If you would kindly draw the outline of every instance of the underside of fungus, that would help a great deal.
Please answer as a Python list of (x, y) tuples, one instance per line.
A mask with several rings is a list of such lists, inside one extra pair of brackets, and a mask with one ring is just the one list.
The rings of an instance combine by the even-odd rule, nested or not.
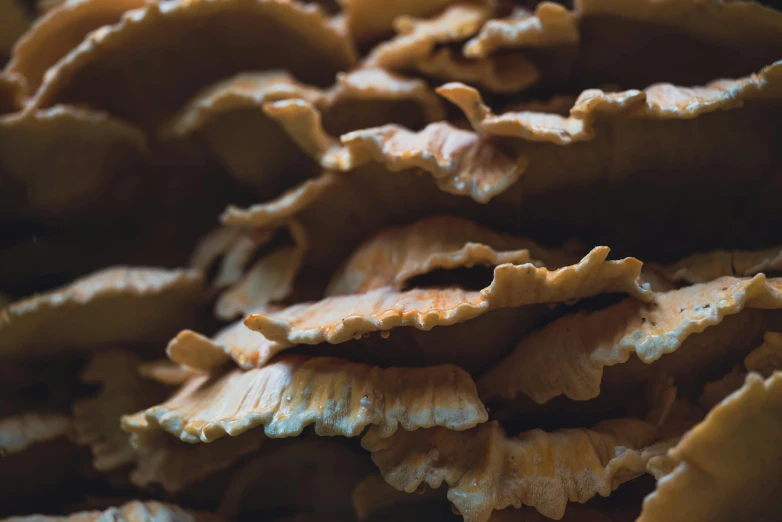
[[(0, 310), (0, 350), (5, 356), (42, 353), (71, 349), (97, 348), (102, 345), (154, 341), (169, 332), (172, 324), (194, 318), (204, 294), (202, 275), (196, 271), (151, 269), (117, 267), (104, 270), (81, 279), (66, 287), (10, 304)], [(59, 338), (46, 340), (46, 329), (57, 329)], [(188, 306), (181, 309), (177, 303), (188, 302)], [(169, 309), (173, 306), (179, 308), (173, 315)]]
[(445, 482), (449, 487), (448, 498), (467, 521), (488, 521), (492, 511), (508, 507), (532, 506), (550, 518), (561, 519), (568, 501), (583, 503), (596, 494), (607, 496), (622, 482), (646, 471), (646, 461), (655, 452), (646, 452), (646, 458), (635, 459), (624, 456), (650, 444), (655, 438), (655, 429), (643, 421), (620, 419), (605, 422), (591, 429), (564, 430), (550, 434), (537, 430), (508, 438), (497, 423), (489, 423), (469, 431), (459, 432), (440, 429), (401, 433), (388, 439), (376, 439), (371, 430), (361, 443), (373, 454), (373, 459), (386, 479), (398, 489), (413, 492), (423, 481), (435, 489)]
[(776, 372), (765, 381), (759, 374), (750, 374), (741, 388), (715, 407), (704, 420), (683, 437), (679, 444), (670, 451), (670, 455), (678, 465), (658, 482), (657, 490), (645, 500), (639, 522), (670, 520), (710, 521), (731, 520), (739, 514), (760, 520), (774, 517), (777, 510), (778, 477), (773, 469), (779, 451), (775, 440), (780, 428), (779, 418), (782, 405), (782, 373)]
[[(745, 344), (763, 334), (763, 317), (755, 309), (775, 310), (782, 307), (782, 282), (778, 279), (767, 280), (762, 274), (750, 279), (724, 277), (711, 282), (659, 293), (648, 304), (627, 300), (600, 311), (567, 315), (524, 339), (511, 355), (481, 377), (479, 384), (485, 397), (497, 395), (511, 399), (522, 393), (541, 404), (561, 394), (576, 400), (586, 400), (599, 396), (605, 368), (628, 362), (633, 354), (649, 368), (659, 359), (661, 364), (653, 365), (677, 376), (691, 372), (694, 365), (725, 359), (731, 350), (747, 351), (755, 346)], [(621, 365), (609, 377), (616, 380), (644, 378), (644, 368), (632, 363), (623, 376)], [(714, 335), (709, 332), (710, 326), (718, 330)]]

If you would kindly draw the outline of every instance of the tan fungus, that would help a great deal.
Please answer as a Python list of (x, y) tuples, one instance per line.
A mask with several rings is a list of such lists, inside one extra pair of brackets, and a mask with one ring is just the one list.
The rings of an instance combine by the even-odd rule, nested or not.
[(761, 44), (775, 41), (782, 30), (782, 17), (774, 10), (759, 3), (751, 2), (737, 2), (717, 0), (576, 0), (576, 15), (582, 19), (604, 16), (640, 21), (676, 30), (703, 40), (718, 43), (722, 45), (738, 45)]
[(0, 0), (0, 56), (9, 56), (16, 41), (28, 28), (32, 22), (29, 15), (21, 1), (17, 0)]
[[(178, 333), (168, 344), (166, 351), (168, 356), (172, 361), (193, 369), (204, 371), (210, 371), (224, 365), (231, 359), (242, 368), (246, 370), (263, 366), (277, 353), (272, 347), (272, 343), (261, 334), (250, 329), (245, 325), (242, 319), (227, 326), (221, 330), (211, 339), (191, 330), (184, 330)], [(279, 307), (265, 307), (270, 311), (279, 309)]]
[[(227, 208), (222, 217), (223, 222), (232, 226), (281, 227), (293, 218), (300, 223), (307, 233), (309, 247), (302, 269), (302, 277), (332, 274), (361, 242), (382, 229), (435, 214), (458, 214), (466, 208), (477, 214), (483, 207), (470, 198), (460, 197), (443, 192), (437, 185), (433, 176), (412, 167), (400, 172), (389, 172), (383, 165), (367, 160), (364, 166), (349, 173), (325, 173), (320, 177), (303, 183), (274, 200), (242, 209), (232, 206)], [(447, 156), (441, 156), (442, 163), (458, 173), (454, 149), (446, 149)], [(473, 172), (463, 174), (478, 177), (490, 174), (476, 166)], [(307, 293), (309, 300), (322, 295), (323, 287)], [(474, 183), (466, 178), (462, 183), (464, 188), (474, 187)], [(423, 165), (433, 169), (439, 169), (436, 161)], [(449, 175), (441, 170), (436, 170), (438, 176)], [(340, 234), (334, 235), (333, 230), (340, 230)], [(324, 278), (320, 278), (323, 285), (328, 281)]]
[(273, 230), (267, 230), (256, 228), (237, 229), (225, 227), (221, 227), (210, 232), (199, 241), (190, 260), (189, 266), (206, 274), (215, 270), (216, 274), (210, 284), (218, 290), (237, 284), (245, 273), (254, 254), (270, 242), (273, 238)]
[(677, 390), (674, 384), (674, 379), (663, 372), (660, 372), (651, 376), (647, 383), (646, 396), (648, 411), (645, 417), (645, 421), (659, 428), (667, 421), (675, 404), (677, 397)]
[(490, 6), (479, 3), (458, 3), (450, 6), (437, 16), (430, 19), (418, 19), (411, 17), (401, 17), (394, 21), (398, 36), (377, 46), (365, 60), (366, 64), (403, 72), (413, 70), (441, 80), (468, 81), (482, 86), (494, 92), (511, 93), (520, 91), (536, 82), (538, 78), (537, 68), (528, 60), (520, 55), (474, 59), (465, 58), (451, 48), (441, 46), (463, 41), (476, 34), (481, 26), (490, 18), (492, 11)]
[(24, 451), (37, 443), (52, 440), (63, 436), (70, 437), (72, 433), (72, 424), (70, 418), (62, 414), (43, 412), (28, 412), (20, 415), (0, 419), (0, 458)]
[[(111, 118), (107, 114), (79, 108), (58, 105), (44, 110), (29, 109), (0, 117), (0, 200), (3, 204), (3, 213), (57, 216), (87, 212), (91, 209), (111, 206), (106, 200), (121, 197), (127, 190), (128, 177), (143, 177), (138, 167), (147, 153), (146, 138), (140, 130), (124, 122)], [(112, 192), (114, 185), (121, 189), (116, 197)]]
[(509, 104), (505, 109), (506, 112), (535, 112), (553, 114), (558, 114), (562, 116), (567, 116), (577, 100), (577, 96), (562, 94), (558, 94), (546, 99), (538, 100), (532, 99)]
[[(609, 248), (598, 246), (581, 259), (477, 224), (560, 236), (566, 230), (595, 245), (609, 240), (629, 252), (645, 240), (659, 260), (675, 258), (663, 239), (636, 233), (636, 210), (668, 225), (677, 211), (658, 212), (662, 200), (681, 201), (691, 189), (717, 200), (742, 188), (773, 194), (782, 96), (782, 60), (744, 78), (708, 80), (757, 70), (782, 50), (782, 15), (754, 2), (719, 0), (576, 0), (574, 9), (539, 1), (534, 12), (500, 1), (414, 0), (40, 0), (40, 18), (18, 42), (0, 79), (0, 221), (72, 227), (82, 217), (114, 215), (155, 183), (155, 161), (177, 162), (148, 153), (146, 131), (160, 140), (152, 149), (217, 160), (239, 184), (252, 188), (260, 204), (225, 209), (218, 227), (199, 242), (186, 270), (111, 267), (49, 292), (0, 306), (0, 353), (9, 359), (7, 375), (23, 367), (11, 359), (96, 349), (80, 378), (102, 386), (98, 395), (73, 403), (73, 417), (37, 412), (3, 391), (0, 409), (29, 412), (0, 420), (0, 457), (64, 436), (92, 447), (95, 469), (104, 472), (135, 464), (130, 480), (141, 489), (159, 484), (169, 495), (208, 489), (221, 517), (233, 519), (252, 513), (297, 513), (301, 520), (350, 518), (350, 498), (359, 521), (383, 516), (386, 507), (445, 496), (466, 522), (625, 521), (629, 510), (575, 506), (647, 473), (659, 481), (637, 522), (773, 520), (779, 507), (782, 418), (782, 280), (763, 275), (782, 267), (780, 248), (699, 252), (673, 264), (643, 266), (635, 257), (608, 262)], [(155, 502), (133, 501), (118, 507), (57, 517), (38, 515), (5, 519), (13, 522), (192, 521), (221, 519)], [(509, 437), (497, 420), (547, 423), (565, 413), (570, 427), (617, 404), (629, 418), (603, 421), (589, 429), (530, 430)], [(0, 0), (0, 56), (32, 21), (16, 0)], [(190, 329), (212, 299), (219, 319), (243, 317), (209, 338)], [(165, 349), (171, 361), (145, 361), (124, 350), (158, 346), (178, 330)], [(428, 81), (450, 81), (436, 91), (462, 111), (468, 121), (451, 122)], [(587, 311), (613, 292), (630, 296), (601, 310), (560, 313), (582, 298)], [(327, 436), (359, 437), (381, 473), (368, 475), (366, 454)], [(741, 222), (723, 212), (712, 217), (711, 227), (738, 228)], [(540, 103), (517, 95), (531, 86), (556, 97)], [(344, 355), (350, 359), (279, 353), (304, 344), (301, 351)], [(557, 95), (565, 85), (588, 88), (575, 99)], [(50, 491), (44, 475), (31, 483), (37, 490)], [(490, 285), (481, 279), (481, 266), (493, 271)], [(31, 380), (17, 375), (4, 388)], [(76, 469), (76, 453), (61, 460)], [(605, 198), (584, 197), (605, 188)]]
[(655, 438), (655, 429), (643, 421), (632, 419), (618, 419), (602, 422), (591, 429), (568, 429), (547, 433), (540, 430), (525, 432), (516, 437), (507, 437), (503, 429), (494, 421), (464, 432), (437, 429), (400, 432), (387, 439), (376, 438), (371, 429), (362, 441), (362, 445), (373, 453), (372, 458), (386, 480), (397, 489), (412, 492), (423, 483), (437, 489), (444, 481), (448, 486), (448, 498), (467, 522), (487, 522), (493, 511), (510, 507), (533, 506), (544, 515), (556, 519), (562, 518), (568, 501), (583, 503), (595, 495), (608, 496), (622, 483), (645, 473), (648, 460), (658, 455), (660, 451), (643, 451)]
[[(483, 104), (480, 94), (476, 89), (460, 83), (449, 83), (438, 88), (437, 92), (461, 108), (473, 127), (479, 132), (491, 135), (516, 137), (531, 141), (544, 141), (562, 145), (591, 139), (593, 135), (588, 121), (573, 116), (563, 117), (557, 114), (550, 114), (530, 111), (516, 112), (508, 112), (495, 116), (488, 107)], [(610, 111), (620, 110), (643, 99), (643, 94), (639, 91), (629, 91), (625, 93), (609, 94), (599, 98), (601, 103), (591, 103), (591, 107), (604, 107)], [(592, 112), (585, 115), (591, 116)]]
[(161, 384), (173, 386), (178, 386), (190, 379), (199, 376), (200, 372), (191, 368), (176, 363), (166, 359), (157, 360), (145, 362), (139, 365), (138, 372), (141, 377)]
[[(301, 185), (280, 199), (284, 207), (294, 211), (311, 238), (311, 258), (322, 271), (331, 271), (358, 242), (385, 226), (402, 223), (431, 213), (453, 213), (467, 217), (480, 216), (485, 210), (437, 192), (424, 177), (410, 175), (417, 166), (428, 170), (441, 187), (452, 193), (470, 195), (474, 201), (492, 200), (497, 219), (519, 224), (532, 217), (528, 208), (536, 205), (540, 196), (568, 190), (573, 186), (606, 184), (610, 186), (652, 183), (713, 182), (713, 169), (732, 168), (743, 173), (742, 184), (766, 174), (772, 158), (775, 131), (769, 115), (774, 112), (753, 104), (753, 108), (717, 112), (690, 120), (610, 119), (610, 125), (601, 125), (592, 143), (569, 147), (515, 140), (500, 142), (442, 124), (434, 124), (416, 134), (396, 127), (356, 131), (343, 137), (353, 159), (364, 167), (346, 174), (344, 180), (318, 184), (318, 190), (310, 190), (310, 185)], [(560, 222), (570, 224), (583, 222), (583, 212), (593, 212), (587, 204), (575, 200), (570, 206), (549, 201)], [(278, 210), (279, 206), (260, 204), (247, 213), (232, 209), (224, 216), (261, 226), (271, 219), (265, 209)], [(616, 234), (636, 247), (638, 242), (619, 222)], [(387, 168), (405, 169), (402, 174), (391, 174), (369, 159), (376, 157)], [(598, 211), (598, 222), (607, 225), (610, 211)], [(648, 212), (658, 208), (652, 200), (633, 208), (644, 208)], [(677, 173), (664, 180), (659, 179), (658, 172)], [(508, 154), (508, 146), (519, 150), (520, 156)], [(717, 182), (732, 184), (729, 176), (722, 176)], [(343, 231), (337, 238), (330, 231), (336, 229)], [(482, 163), (484, 157), (493, 158), (490, 163)]]
[[(205, 295), (201, 273), (195, 271), (116, 267), (106, 269), (80, 279), (65, 287), (13, 303), (0, 310), (0, 352), (6, 357), (39, 355), (70, 350), (86, 350), (112, 345), (160, 341), (177, 328), (191, 323)], [(56, 330), (57, 336), (48, 335)]]
[[(484, 137), (525, 166), (516, 183), (504, 186), (494, 194), (497, 200), (492, 209), (503, 219), (521, 226), (542, 216), (555, 216), (557, 225), (568, 225), (574, 234), (597, 241), (595, 229), (607, 229), (627, 248), (638, 251), (644, 244), (632, 227), (622, 225), (657, 212), (673, 226), (678, 207), (662, 205), (667, 195), (700, 190), (721, 191), (724, 204), (729, 204), (727, 194), (762, 183), (773, 169), (778, 128), (772, 121), (778, 119), (778, 105), (772, 101), (780, 83), (776, 78), (782, 70), (778, 63), (752, 78), (737, 81), (734, 85), (757, 85), (759, 89), (738, 88), (739, 102), (726, 91), (714, 90), (712, 101), (703, 102), (689, 95), (653, 109), (641, 102), (643, 117), (623, 117), (600, 118), (597, 125), (588, 127), (595, 136), (587, 142), (573, 143), (586, 137), (582, 125), (570, 130), (568, 125), (582, 118), (532, 113), (526, 122), (524, 114), (484, 118), (483, 107), (466, 109), (481, 124), (492, 122), (494, 132), (514, 135)], [(617, 109), (627, 105), (626, 98), (646, 96), (643, 91), (603, 94), (598, 90), (597, 107)], [(605, 187), (613, 205), (595, 209), (591, 198), (580, 197), (582, 186), (597, 197), (599, 188)], [(596, 114), (587, 91), (582, 98), (583, 117)], [(638, 191), (651, 187), (657, 197), (637, 200)], [(731, 227), (735, 221), (718, 215), (714, 226)], [(706, 111), (719, 107), (735, 107), (731, 110)], [(696, 219), (691, 213), (680, 218)], [(683, 109), (689, 102), (693, 111)], [(470, 90), (459, 88), (459, 95)], [(649, 120), (649, 113), (660, 116)]]
[(127, 11), (143, 7), (152, 0), (65, 0), (46, 12), (42, 17), (38, 18), (30, 30), (17, 41), (12, 57), (6, 67), (6, 71), (20, 74), (25, 78), (28, 95), (34, 93), (45, 78), (45, 73), (70, 51), (77, 46), (93, 31), (101, 27), (118, 23), (122, 15)]
[(221, 522), (221, 518), (215, 515), (204, 513), (186, 511), (176, 506), (155, 501), (139, 501), (135, 500), (117, 507), (112, 507), (104, 511), (88, 511), (73, 513), (66, 516), (56, 516), (36, 515), (12, 517), (4, 519), (4, 522), (100, 522), (106, 520), (111, 520), (115, 522), (156, 522), (162, 520), (170, 522)]
[(479, 60), (470, 60), (462, 58), (452, 48), (442, 48), (419, 63), (418, 68), (423, 74), (442, 81), (458, 81), (469, 82), (483, 87), (491, 92), (502, 94), (512, 94), (523, 90), (535, 84), (539, 78), (539, 73), (535, 65), (520, 55), (505, 55)]
[(473, 222), (453, 216), (438, 216), (424, 219), (407, 226), (392, 228), (379, 233), (360, 246), (337, 273), (333, 275), (326, 290), (326, 296), (356, 294), (388, 286), (402, 291), (410, 279), (440, 269), (452, 269), (479, 265), (492, 267), (507, 263), (520, 264), (548, 258), (547, 253), (532, 241), (496, 233)]
[(598, 397), (605, 368), (628, 363), (633, 353), (640, 359), (610, 375), (612, 380), (638, 380), (648, 377), (654, 363), (654, 368), (675, 375), (689, 375), (697, 368), (709, 363), (715, 363), (736, 350), (746, 349), (763, 330), (762, 313), (744, 309), (778, 309), (782, 307), (782, 279), (767, 280), (762, 274), (751, 279), (723, 278), (707, 283), (655, 294), (651, 302), (645, 304), (631, 298), (603, 310), (571, 314), (552, 322), (521, 341), (514, 352), (481, 377), (479, 384), (483, 397), (499, 396), (509, 398), (524, 394), (541, 404), (561, 394), (576, 400), (586, 400)]
[(160, 131), (163, 139), (184, 138), (203, 144), (226, 168), (227, 172), (237, 180), (253, 188), (266, 197), (274, 196), (283, 189), (317, 171), (313, 162), (297, 145), (275, 121), (265, 114), (263, 108), (265, 104), (286, 99), (301, 99), (314, 100), (323, 95), (318, 89), (298, 83), (289, 72), (273, 70), (259, 73), (241, 73), (210, 86), (195, 95)]
[[(200, 238), (193, 251), (187, 266), (206, 274), (218, 269), (225, 272), (215, 277), (210, 283), (218, 287), (234, 283), (240, 278), (247, 260), (247, 251), (255, 246), (259, 247), (270, 240), (270, 234), (257, 234), (256, 241), (247, 240), (256, 238), (256, 236), (245, 234), (246, 230), (239, 228), (219, 227), (210, 231)], [(225, 260), (230, 256), (236, 260), (226, 264)], [(222, 277), (227, 281), (221, 282)]]
[(702, 84), (717, 78), (742, 76), (778, 59), (782, 50), (782, 16), (777, 10), (752, 1), (699, 0), (582, 0), (574, 3), (582, 42), (570, 76), (562, 79), (584, 87), (593, 86), (606, 82), (628, 87), (640, 87), (665, 80), (680, 84)]
[(676, 282), (685, 282), (689, 284), (704, 283), (725, 276), (733, 275), (738, 277), (753, 276), (761, 272), (778, 270), (782, 269), (782, 246), (767, 249), (751, 251), (730, 250), (720, 250), (704, 253), (694, 254), (669, 266), (660, 267), (659, 270), (670, 280)]
[(337, 74), (335, 85), (324, 92), (321, 98), (316, 101), (317, 108), (324, 114), (325, 126), (332, 132), (340, 134), (361, 128), (371, 127), (393, 122), (410, 127), (419, 127), (426, 123), (440, 121), (446, 117), (442, 101), (432, 91), (424, 80), (404, 77), (380, 68), (374, 68), (364, 65), (362, 68)]
[(18, 75), (11, 74), (4, 72), (0, 72), (0, 116), (20, 110), (23, 104), (23, 98), (24, 80)]
[(352, 132), (342, 136), (341, 140), (353, 156), (355, 164), (361, 164), (371, 160), (381, 163), (392, 172), (416, 168), (421, 169), (431, 175), (441, 190), (451, 194), (467, 196), (480, 203), (485, 203), (506, 190), (518, 180), (525, 168), (525, 161), (509, 155), (475, 133), (457, 128), (446, 122), (439, 122), (428, 125), (421, 131), (413, 132), (395, 124)]
[(542, 2), (536, 5), (534, 14), (522, 8), (516, 8), (507, 18), (490, 20), (483, 24), (478, 35), (471, 39), (464, 47), (464, 55), (469, 58), (483, 58), (500, 50), (508, 48), (519, 48), (542, 47), (576, 44), (580, 41), (576, 17), (562, 5), (551, 2)]
[(758, 373), (765, 378), (770, 377), (776, 370), (782, 370), (782, 333), (774, 332), (766, 332), (762, 344), (751, 352), (744, 360), (744, 365), (748, 371)]
[(637, 281), (642, 263), (630, 257), (620, 261), (606, 261), (609, 250), (606, 246), (594, 249), (577, 264), (550, 271), (530, 263), (517, 265), (504, 264), (495, 268), (493, 282), (481, 291), (467, 291), (457, 288), (433, 289), (417, 289), (401, 292), (385, 287), (359, 295), (329, 297), (319, 302), (298, 304), (276, 313), (251, 315), (244, 321), (249, 327), (260, 332), (282, 349), (297, 344), (340, 343), (373, 331), (388, 330), (400, 326), (410, 326), (423, 330), (454, 324), (478, 317), (493, 309), (525, 306), (531, 304), (571, 301), (605, 292), (627, 292), (645, 302), (652, 294)]
[(719, 379), (705, 384), (701, 395), (698, 400), (698, 406), (708, 411), (719, 403), (732, 393), (741, 388), (746, 379), (747, 373), (746, 369), (741, 366), (736, 366), (729, 372)]
[[(330, 219), (329, 215), (341, 216), (363, 214), (358, 223), (374, 221), (380, 225), (392, 223), (395, 216), (414, 216), (418, 208), (429, 208), (434, 204), (443, 210), (465, 206), (440, 192), (467, 197), (483, 204), (515, 183), (523, 170), (524, 165), (473, 132), (458, 129), (445, 122), (439, 122), (415, 132), (394, 124), (352, 132), (342, 136), (344, 147), (315, 139), (304, 145), (309, 150), (320, 150), (343, 168), (362, 166), (354, 172), (342, 174), (324, 173), (319, 177), (305, 181), (273, 200), (244, 209), (230, 205), (221, 218), (224, 223), (235, 226), (269, 227), (278, 226), (294, 216), (301, 221), (313, 242), (317, 243), (322, 237), (311, 228), (322, 226)], [(267, 106), (267, 111), (279, 111), (291, 114), (295, 111), (314, 116), (311, 107), (299, 101), (290, 100)], [(426, 180), (414, 175), (422, 172), (429, 175), (437, 186), (433, 186)], [(380, 207), (388, 207), (384, 214), (377, 213)], [(403, 208), (397, 198), (405, 198)], [(378, 230), (370, 226), (367, 231)]]
[(704, 521), (715, 522), (739, 520), (772, 520), (776, 518), (779, 505), (780, 477), (777, 464), (781, 458), (778, 440), (782, 433), (782, 373), (776, 372), (765, 381), (760, 375), (751, 372), (742, 388), (713, 408), (704, 421), (688, 432), (670, 452), (670, 456), (677, 464), (674, 470), (660, 479), (654, 492), (645, 499), (639, 522), (695, 522)]
[(260, 259), (256, 263), (249, 267), (239, 281), (222, 293), (215, 304), (215, 313), (218, 318), (229, 320), (274, 302), (282, 301), (290, 295), (307, 249), (307, 241), (306, 234), (300, 225), (295, 222), (290, 222), (288, 228), (294, 244), (280, 247)]
[(64, 0), (37, 0), (35, 3), (36, 10), (39, 16), (44, 14), (48, 12), (66, 1)]
[(748, 372), (758, 373), (765, 378), (770, 377), (776, 370), (782, 370), (782, 334), (774, 332), (765, 332), (762, 344), (745, 356), (743, 366), (737, 366), (718, 380), (710, 382), (705, 385), (698, 404), (707, 410), (712, 408), (721, 402), (729, 395), (742, 387), (745, 381)]
[(297, 356), (277, 359), (263, 368), (244, 371), (238, 369), (213, 378), (205, 377), (191, 380), (178, 393), (165, 403), (123, 418), (122, 425), (126, 431), (143, 433), (160, 427), (187, 442), (210, 442), (226, 435), (237, 436), (254, 427), (263, 426), (266, 436), (273, 438), (298, 436), (307, 425), (314, 424), (317, 435), (358, 436), (368, 425), (376, 425), (379, 436), (391, 436), (399, 426), (409, 431), (424, 427), (442, 426), (452, 429), (467, 429), (487, 420), (486, 410), (477, 398), (475, 386), (467, 373), (452, 365), (424, 368), (378, 368), (334, 358), (311, 358)]
[(138, 370), (142, 360), (129, 352), (113, 350), (95, 354), (83, 370), (80, 377), (83, 383), (99, 384), (101, 389), (97, 396), (79, 400), (73, 406), (75, 440), (78, 444), (90, 446), (93, 456), (93, 465), (96, 470), (105, 472), (120, 468), (135, 461), (136, 455), (128, 440), (128, 436), (120, 427), (118, 420), (122, 415), (131, 413), (154, 404), (165, 397), (165, 388), (154, 386), (139, 375)]
[(137, 486), (146, 488), (153, 484), (159, 484), (169, 493), (176, 493), (220, 470), (230, 467), (245, 457), (256, 452), (262, 447), (264, 436), (256, 433), (248, 434), (238, 437), (226, 437), (208, 445), (196, 444), (188, 444), (173, 438), (166, 433), (150, 432), (130, 435), (130, 441), (135, 449), (136, 457), (136, 465), (131, 474), (131, 481)]
[(352, 36), (361, 44), (374, 43), (379, 39), (391, 35), (394, 22), (401, 16), (432, 16), (456, 0), (401, 0), (390, 2), (383, 0), (341, 0), (341, 4), (345, 14), (348, 27)]
[[(332, 439), (320, 437), (301, 437), (294, 439), (269, 441), (260, 452), (244, 460), (244, 464), (231, 474), (223, 497), (218, 508), (218, 513), (228, 519), (234, 519), (243, 513), (278, 509), (283, 512), (295, 509), (301, 517), (285, 520), (305, 522), (348, 521), (352, 520), (351, 495), (361, 477), (371, 471), (372, 465), (364, 453)], [(309, 513), (313, 518), (306, 518)]]
[[(444, 116), (442, 102), (422, 80), (404, 78), (379, 69), (366, 68), (347, 73), (339, 73), (335, 84), (327, 90), (321, 90), (298, 83), (287, 72), (243, 73), (223, 81), (203, 91), (190, 101), (163, 131), (164, 136), (194, 137), (205, 142), (212, 152), (237, 179), (265, 191), (278, 192), (297, 181), (323, 169), (349, 170), (354, 167), (348, 153), (332, 135), (391, 122), (419, 127), (428, 122), (440, 120)], [(257, 143), (257, 136), (263, 136), (262, 147)]]
[[(94, 32), (53, 67), (31, 103), (42, 109), (58, 103), (85, 103), (146, 127), (155, 126), (171, 115), (199, 90), (237, 71), (274, 69), (285, 67), (302, 80), (322, 85), (328, 84), (336, 72), (350, 66), (356, 57), (347, 37), (328, 20), (319, 7), (282, 0), (174, 0), (160, 3), (150, 3), (146, 7), (128, 12), (119, 24), (104, 27)], [(212, 43), (219, 40), (223, 43), (217, 53)], [(255, 52), (266, 47), (274, 48), (274, 52)]]
[[(506, 353), (527, 333), (551, 312), (550, 304), (575, 301), (598, 293), (628, 291), (644, 300), (649, 292), (635, 281), (638, 271), (637, 260), (604, 261), (607, 250), (599, 248), (577, 264), (553, 272), (531, 265), (501, 265), (495, 269), (495, 282), (482, 291), (463, 289), (455, 286), (422, 288), (400, 291), (385, 287), (359, 295), (335, 296), (312, 303), (302, 303), (285, 308), (253, 314), (244, 322), (263, 334), (251, 337), (237, 324), (226, 330), (224, 338), (213, 341), (192, 332), (183, 332), (174, 340), (182, 354), (193, 351), (182, 357), (207, 360), (209, 368), (222, 364), (228, 355), (244, 368), (262, 365), (277, 354), (298, 344), (320, 344), (319, 350), (332, 351), (369, 362), (392, 366), (420, 366), (454, 363), (472, 373), (482, 372)], [(179, 362), (190, 364), (186, 358), (177, 358)], [(344, 344), (336, 348), (323, 343)]]
[(294, 245), (280, 248), (261, 259), (252, 266), (238, 283), (221, 294), (215, 305), (215, 314), (218, 318), (226, 320), (234, 319), (271, 302), (283, 300), (291, 293), (294, 280), (299, 270), (306, 247), (302, 245)]
[(353, 169), (361, 162), (352, 156), (351, 150), (345, 148), (329, 133), (342, 133), (391, 123), (419, 127), (426, 123), (442, 119), (444, 115), (442, 103), (422, 80), (405, 78), (377, 68), (364, 68), (348, 73), (338, 73), (336, 84), (314, 101), (302, 98), (282, 100), (264, 104), (263, 109), (266, 115), (277, 123), (288, 135), (301, 151), (323, 168), (344, 171)]
[(207, 126), (213, 118), (225, 113), (262, 107), (264, 103), (294, 98), (306, 99), (311, 101), (317, 99), (320, 94), (318, 89), (299, 83), (288, 71), (276, 70), (252, 73), (244, 72), (218, 82), (204, 89), (191, 99), (160, 133), (165, 137), (174, 136), (185, 136)]
[(462, 41), (476, 34), (484, 23), (489, 19), (492, 13), (490, 6), (477, 3), (462, 2), (452, 4), (432, 19), (419, 19), (409, 16), (399, 16), (393, 23), (398, 36), (376, 46), (365, 60), (368, 64), (392, 70), (404, 70), (413, 67), (421, 60), (432, 54), (436, 45)]
[(586, 90), (579, 96), (568, 117), (531, 111), (511, 112), (496, 115), (483, 103), (477, 90), (467, 85), (452, 83), (440, 87), (437, 92), (461, 108), (476, 131), (490, 135), (514, 137), (532, 141), (542, 141), (563, 145), (581, 141), (589, 141), (595, 137), (595, 123), (599, 118), (616, 117), (655, 119), (690, 119), (715, 111), (741, 107), (744, 101), (767, 98), (779, 98), (782, 94), (782, 62), (776, 62), (757, 74), (735, 80), (719, 80), (702, 87), (685, 88), (667, 84), (657, 84), (644, 89), (610, 93), (595, 89)]
[(310, 161), (325, 169), (344, 171), (354, 168), (353, 161), (348, 152), (342, 147), (337, 139), (326, 133), (323, 124), (323, 117), (320, 111), (316, 109), (314, 105), (304, 100), (290, 99), (267, 104), (263, 108), (265, 114), (278, 125), (286, 133), (288, 137)]
[[(271, 201), (254, 205), (244, 209), (230, 204), (219, 219), (226, 225), (236, 227), (255, 227), (259, 228), (279, 226), (320, 199), (331, 188), (339, 185), (337, 175), (333, 173), (325, 173), (320, 176), (306, 181), (287, 191), (279, 197)], [(234, 230), (228, 228), (224, 230)]]

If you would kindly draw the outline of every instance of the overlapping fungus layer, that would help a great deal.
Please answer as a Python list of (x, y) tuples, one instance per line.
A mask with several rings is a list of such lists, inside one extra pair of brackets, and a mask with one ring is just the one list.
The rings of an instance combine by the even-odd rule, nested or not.
[(772, 521), (782, 509), (779, 464), (782, 460), (782, 211), (782, 13), (748, 0), (578, 0), (574, 2), (465, 0), (0, 0), (0, 289), (0, 516), (15, 521), (284, 521), (647, 522)]

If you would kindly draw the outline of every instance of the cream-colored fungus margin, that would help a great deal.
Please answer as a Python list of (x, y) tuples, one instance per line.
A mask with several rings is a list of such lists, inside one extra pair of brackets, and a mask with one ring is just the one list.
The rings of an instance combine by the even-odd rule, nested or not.
[(606, 261), (609, 251), (608, 247), (596, 247), (578, 263), (551, 271), (529, 263), (520, 265), (506, 264), (495, 267), (493, 282), (481, 291), (468, 291), (456, 288), (434, 289), (417, 289), (401, 292), (386, 287), (358, 295), (330, 297), (318, 302), (298, 304), (275, 313), (250, 315), (244, 323), (276, 343), (280, 349), (297, 344), (340, 343), (369, 332), (389, 330), (401, 326), (410, 326), (423, 330), (454, 324), (478, 317), (493, 309), (525, 306), (530, 304), (572, 301), (605, 292), (626, 292), (644, 301), (651, 299), (652, 293), (638, 282), (641, 266), (641, 262), (631, 257), (618, 261)]

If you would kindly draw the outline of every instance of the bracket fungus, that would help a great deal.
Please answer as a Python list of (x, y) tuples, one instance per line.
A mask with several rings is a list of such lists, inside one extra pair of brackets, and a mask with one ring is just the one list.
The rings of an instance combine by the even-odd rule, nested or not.
[[(351, 43), (317, 6), (279, 0), (210, 0), (188, 1), (175, 0), (170, 2), (150, 2), (146, 6), (126, 13), (118, 24), (102, 27), (91, 34), (47, 71), (46, 79), (31, 101), (34, 106), (44, 108), (60, 103), (84, 103), (144, 126), (154, 125), (175, 112), (193, 94), (232, 71), (287, 68), (305, 80), (324, 85), (338, 71), (351, 65), (355, 58)], [(255, 52), (256, 48), (270, 48), (273, 52)], [(214, 40), (224, 42), (219, 48), (213, 45)], [(307, 46), (308, 52), (300, 52), (301, 46)]]
[(782, 508), (778, 440), (782, 434), (782, 217), (782, 12), (762, 0), (0, 0), (0, 451), (0, 522), (404, 521), (527, 522), (704, 522), (774, 520)]
[[(137, 342), (153, 342), (170, 331), (172, 325), (193, 320), (204, 295), (204, 289), (201, 274), (195, 271), (113, 267), (83, 278), (66, 287), (12, 303), (0, 310), (0, 350), (4, 357), (17, 357), (51, 353), (63, 350), (92, 349), (107, 345)], [(47, 335), (48, 329), (54, 329), (59, 333), (55, 339)]]
[(279, 438), (297, 436), (309, 425), (314, 424), (316, 433), (327, 436), (358, 436), (368, 425), (375, 425), (381, 436), (390, 436), (399, 428), (413, 430), (423, 427), (444, 426), (450, 429), (467, 429), (487, 419), (486, 410), (478, 399), (474, 384), (464, 370), (448, 365), (416, 369), (371, 367), (334, 358), (310, 358), (298, 356), (282, 358), (263, 368), (245, 371), (233, 370), (221, 376), (190, 379), (168, 402), (123, 418), (123, 428), (132, 433), (143, 433), (157, 429), (168, 431), (186, 442), (210, 442), (226, 435), (237, 436), (259, 425), (264, 426), (266, 437)]

